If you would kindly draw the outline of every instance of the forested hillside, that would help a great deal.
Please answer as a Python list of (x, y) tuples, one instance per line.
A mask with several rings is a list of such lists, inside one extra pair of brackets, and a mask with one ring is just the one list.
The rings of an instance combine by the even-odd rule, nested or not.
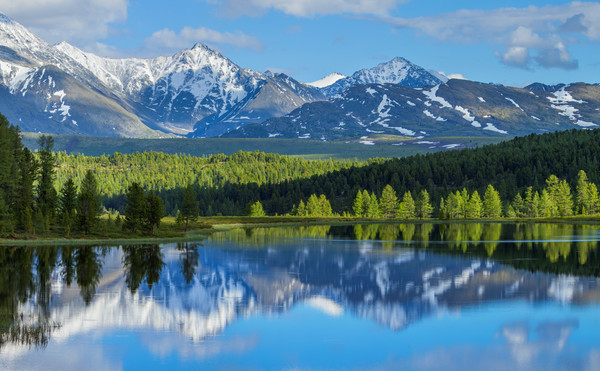
[[(173, 155), (157, 152), (148, 152), (129, 154), (116, 153), (110, 156), (100, 156), (68, 155), (63, 152), (57, 153), (57, 170), (56, 185), (58, 189), (67, 179), (72, 177), (77, 185), (88, 170), (92, 170), (98, 178), (100, 191), (103, 196), (114, 196), (124, 194), (129, 186), (135, 182), (144, 188), (156, 191), (165, 191), (187, 186), (189, 184), (199, 187), (220, 188), (227, 184), (240, 184), (255, 183), (259, 185), (267, 183), (276, 184), (283, 181), (309, 177), (355, 166), (365, 165), (370, 162), (322, 160), (305, 160), (300, 158), (259, 152), (240, 152), (230, 156), (218, 155), (199, 157), (182, 154)], [(373, 159), (370, 163), (377, 162)]]
[[(265, 184), (261, 186), (254, 184), (243, 185), (227, 183), (222, 187), (197, 187), (202, 215), (212, 215), (218, 213), (229, 215), (243, 214), (247, 204), (260, 200), (267, 214), (288, 213), (300, 200), (307, 201), (311, 194), (323, 194), (330, 200), (334, 213), (351, 210), (354, 197), (359, 190), (365, 189), (379, 196), (386, 185), (390, 184), (397, 193), (401, 195), (409, 190), (415, 194), (424, 189), (430, 193), (433, 204), (438, 205), (441, 198), (463, 188), (483, 194), (488, 184), (492, 184), (498, 191), (503, 200), (512, 200), (517, 193), (532, 185), (534, 191), (541, 191), (550, 174), (568, 180), (573, 188), (579, 169), (587, 173), (589, 181), (597, 184), (600, 180), (599, 168), (600, 152), (600, 130), (573, 130), (540, 135), (531, 135), (514, 139), (510, 141), (475, 149), (469, 149), (395, 159), (362, 167), (353, 167), (305, 179), (290, 180), (275, 184)], [(181, 191), (161, 193), (168, 210), (176, 205)]]

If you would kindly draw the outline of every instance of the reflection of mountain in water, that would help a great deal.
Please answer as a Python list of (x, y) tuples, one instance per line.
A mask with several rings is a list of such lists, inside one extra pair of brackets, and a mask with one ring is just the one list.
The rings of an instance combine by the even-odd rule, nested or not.
[[(305, 303), (330, 315), (338, 315), (345, 311), (395, 330), (401, 329), (422, 318), (447, 310), (454, 310), (501, 300), (554, 301), (566, 304), (595, 301), (600, 297), (599, 280), (571, 275), (543, 273), (532, 268), (537, 261), (547, 272), (552, 267), (588, 267), (591, 272), (597, 269), (597, 242), (588, 231), (573, 232), (573, 226), (560, 227), (543, 240), (519, 228), (510, 229), (488, 225), (475, 228), (444, 226), (403, 225), (379, 227), (322, 228), (303, 232), (265, 229), (234, 232), (227, 238), (217, 235), (203, 247), (192, 244), (111, 248), (0, 248), (0, 266), (5, 279), (0, 283), (2, 316), (2, 347), (10, 354), (18, 342), (43, 345), (49, 333), (57, 339), (108, 329), (146, 329), (175, 332), (195, 341), (220, 332), (238, 318), (257, 313), (270, 315), (285, 311), (299, 303)], [(572, 241), (564, 240), (567, 235), (577, 237)], [(510, 243), (498, 243), (499, 239), (514, 241)], [(523, 267), (533, 271), (517, 269), (511, 265)]]

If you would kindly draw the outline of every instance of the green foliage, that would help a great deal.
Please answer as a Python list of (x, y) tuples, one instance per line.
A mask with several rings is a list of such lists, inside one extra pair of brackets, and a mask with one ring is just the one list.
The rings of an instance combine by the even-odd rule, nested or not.
[(266, 216), (266, 215), (260, 202), (261, 201), (256, 201), (256, 202), (249, 206), (249, 216), (254, 217), (261, 217)]
[(196, 194), (194, 188), (189, 184), (184, 191), (181, 202), (181, 213), (185, 219), (185, 231), (187, 232), (188, 225), (190, 220), (195, 221), (199, 214), (199, 209), (198, 202), (196, 198)]
[[(379, 204), (381, 211), (382, 216), (386, 218), (391, 218), (395, 217), (398, 210), (398, 199), (396, 193), (392, 187), (389, 184), (383, 189)], [(414, 202), (413, 204), (413, 210), (414, 208)], [(412, 202), (412, 196), (411, 199)]]
[(97, 180), (94, 174), (91, 170), (88, 170), (80, 185), (77, 203), (77, 227), (85, 233), (88, 233), (97, 225), (98, 219), (102, 209), (98, 187)]
[(483, 204), (483, 216), (489, 218), (497, 218), (501, 217), (502, 213), (502, 203), (499, 194), (491, 184), (487, 188), (484, 195)]
[(39, 163), (39, 173), (37, 187), (37, 206), (41, 211), (41, 213), (45, 216), (53, 217), (56, 208), (57, 198), (57, 194), (54, 187), (55, 175), (55, 157), (53, 151), (54, 139), (50, 136), (43, 135), (39, 138), (38, 143), (40, 149), (38, 153)]
[(419, 194), (415, 207), (415, 214), (417, 218), (423, 219), (431, 217), (433, 211), (433, 207), (430, 203), (430, 199), (429, 194), (424, 188)]
[(356, 194), (353, 205), (353, 215), (357, 217), (362, 217), (364, 214), (364, 209), (363, 192), (359, 190)]
[(410, 191), (404, 193), (402, 200), (398, 207), (397, 214), (398, 218), (405, 219), (410, 219), (415, 218), (416, 214), (415, 212), (416, 208), (415, 203), (413, 199)]
[(141, 186), (137, 183), (133, 183), (129, 188), (126, 197), (125, 219), (124, 228), (125, 228), (133, 232), (139, 231), (145, 223), (147, 205), (145, 193)]

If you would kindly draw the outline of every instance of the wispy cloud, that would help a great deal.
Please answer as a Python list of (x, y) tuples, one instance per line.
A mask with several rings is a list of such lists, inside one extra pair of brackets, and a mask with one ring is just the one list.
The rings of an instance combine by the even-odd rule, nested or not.
[(83, 47), (95, 44), (97, 40), (105, 38), (111, 34), (111, 24), (126, 21), (128, 0), (47, 0), (43, 1), (35, 0), (0, 0), (0, 11), (16, 20), (50, 43), (56, 43), (64, 41)]
[(600, 2), (573, 2), (565, 5), (540, 7), (532, 6), (524, 8), (503, 8), (488, 10), (463, 10), (426, 17), (404, 18), (387, 16), (370, 18), (371, 20), (387, 22), (399, 28), (412, 29), (421, 35), (426, 35), (445, 42), (490, 44), (499, 46), (503, 49), (495, 51), (501, 61), (505, 64), (526, 69), (536, 67), (573, 69), (578, 67), (578, 61), (571, 56), (568, 46), (576, 42), (595, 42), (600, 40)]
[(246, 34), (240, 31), (232, 32), (222, 32), (204, 27), (197, 28), (185, 27), (178, 33), (172, 30), (166, 28), (155, 32), (148, 38), (144, 41), (144, 50), (148, 53), (155, 54), (170, 53), (184, 48), (188, 48), (199, 42), (207, 44), (211, 46), (220, 45), (227, 45), (259, 51), (263, 49), (263, 45), (259, 39), (254, 36)]
[(230, 17), (236, 17), (244, 15), (257, 16), (263, 14), (270, 9), (280, 11), (286, 14), (301, 17), (312, 17), (321, 15), (342, 14), (371, 15), (386, 15), (400, 4), (408, 0), (329, 0), (325, 1), (319, 0), (207, 0), (208, 3), (217, 4), (223, 13)]

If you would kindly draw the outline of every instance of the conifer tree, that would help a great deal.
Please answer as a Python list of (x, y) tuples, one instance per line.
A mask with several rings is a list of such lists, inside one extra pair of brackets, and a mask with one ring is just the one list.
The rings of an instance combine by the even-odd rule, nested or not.
[(352, 210), (355, 217), (361, 217), (364, 215), (363, 200), (363, 193), (359, 190), (356, 195), (353, 205), (353, 210)]
[(55, 173), (55, 157), (53, 153), (54, 139), (50, 136), (43, 135), (39, 138), (38, 143), (40, 149), (38, 153), (39, 157), (39, 174), (37, 188), (37, 205), (41, 212), (44, 218), (53, 218), (56, 209), (57, 199), (57, 195), (54, 187)]
[(476, 219), (481, 218), (482, 213), (483, 209), (483, 204), (479, 195), (477, 191), (475, 190), (471, 196), (468, 202), (467, 208), (466, 217), (472, 219)]
[(74, 178), (68, 178), (62, 188), (60, 192), (59, 201), (59, 216), (60, 220), (65, 232), (65, 236), (69, 237), (75, 216), (77, 204), (77, 188), (73, 179)]
[(487, 186), (483, 201), (483, 216), (489, 218), (497, 218), (501, 217), (502, 211), (502, 204), (498, 193), (491, 184)]
[(420, 192), (415, 207), (416, 218), (417, 217), (421, 219), (429, 218), (433, 212), (433, 208), (430, 202), (430, 197), (428, 191), (424, 189)]
[(589, 205), (588, 214), (592, 215), (596, 215), (600, 210), (600, 199), (598, 191), (596, 184), (589, 182), (588, 185), (588, 189)]
[(381, 212), (383, 217), (388, 218), (392, 218), (396, 216), (398, 205), (398, 199), (396, 193), (389, 184), (384, 187), (380, 200), (380, 206)]
[(189, 183), (184, 191), (181, 203), (181, 212), (185, 220), (185, 227), (184, 232), (187, 232), (188, 225), (190, 220), (193, 221), (197, 220), (199, 213), (199, 207), (198, 203), (194, 189)]
[(249, 216), (254, 217), (262, 217), (266, 215), (264, 211), (263, 207), (260, 201), (257, 201), (251, 205), (250, 208), (249, 212)]
[(298, 203), (297, 214), (295, 215), (300, 216), (307, 216), (306, 208), (305, 204), (303, 200), (300, 200), (299, 205)]
[(516, 193), (518, 194), (515, 196), (511, 205), (513, 209), (516, 218), (517, 217), (523, 217), (525, 214), (525, 204), (523, 199), (520, 193)]
[(34, 207), (33, 202), (33, 184), (37, 171), (37, 163), (31, 152), (27, 148), (23, 148), (20, 160), (20, 174), (18, 186), (18, 195), (15, 209), (17, 220), (17, 227), (27, 233), (33, 233), (33, 228)]
[(404, 193), (402, 200), (399, 205), (397, 212), (397, 216), (402, 219), (410, 219), (415, 218), (415, 204), (410, 191)]
[(311, 194), (306, 204), (306, 212), (308, 216), (319, 216), (320, 214), (320, 207), (318, 198), (315, 194)]
[(566, 180), (561, 180), (559, 183), (558, 192), (555, 199), (556, 206), (558, 213), (561, 217), (573, 215), (573, 201), (570, 187)]
[(77, 202), (77, 225), (80, 230), (87, 234), (97, 225), (98, 217), (101, 212), (101, 205), (98, 187), (97, 180), (94, 174), (91, 170), (88, 170), (83, 179), (79, 188), (79, 192)]
[[(375, 194), (371, 194), (367, 199), (368, 200), (368, 204), (366, 210), (365, 216), (368, 218), (378, 218), (380, 214), (379, 213), (379, 206), (377, 198)], [(363, 194), (363, 199), (365, 199), (364, 196)]]
[(323, 193), (319, 197), (319, 205), (320, 215), (323, 216), (332, 216), (333, 214), (332, 208), (330, 203), (329, 201)]
[(147, 203), (144, 191), (138, 183), (134, 182), (129, 187), (126, 196), (126, 203), (124, 227), (134, 233), (140, 230), (144, 223), (146, 215)]
[(145, 228), (147, 230), (153, 235), (154, 233), (154, 229), (160, 227), (161, 220), (164, 214), (164, 207), (162, 199), (151, 190), (150, 190), (146, 198), (146, 203)]
[(589, 195), (590, 188), (589, 183), (587, 180), (587, 175), (584, 170), (580, 170), (577, 177), (576, 194), (576, 208), (578, 213), (584, 215), (589, 214), (590, 210), (590, 193)]

